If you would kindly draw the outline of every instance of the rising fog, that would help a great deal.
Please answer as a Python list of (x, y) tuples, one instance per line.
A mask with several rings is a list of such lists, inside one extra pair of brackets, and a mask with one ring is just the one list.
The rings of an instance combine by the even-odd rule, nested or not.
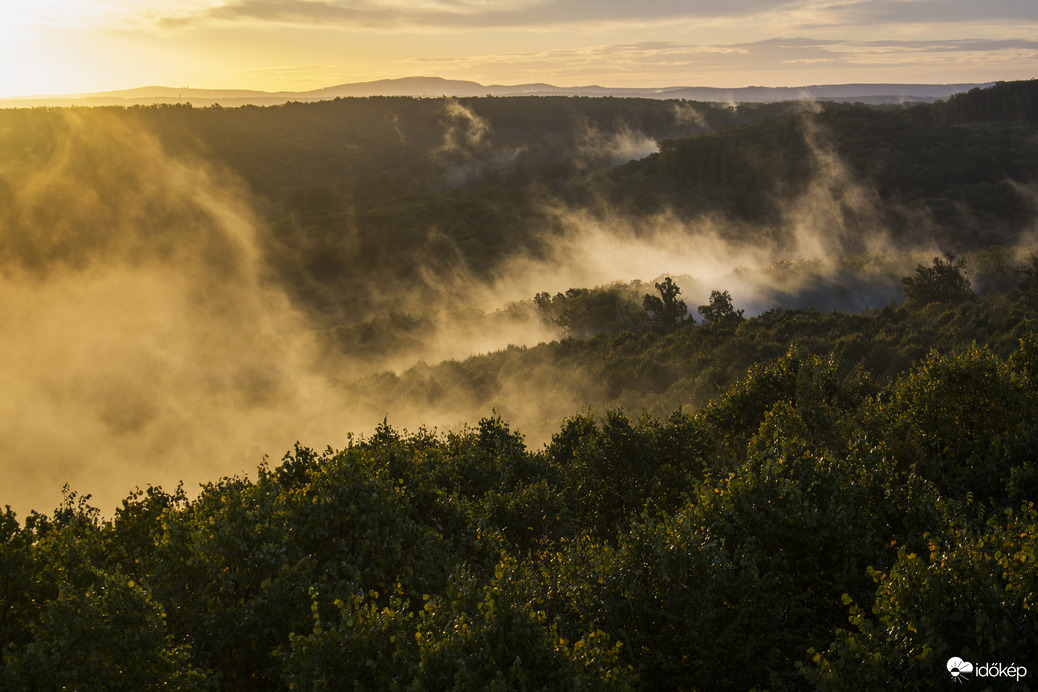
[[(847, 171), (820, 130), (806, 131), (815, 173), (803, 190), (782, 203), (782, 242), (761, 239), (754, 228), (708, 213), (690, 222), (667, 209), (636, 217), (618, 211), (601, 198), (576, 207), (545, 193), (542, 209), (557, 231), (543, 238), (539, 252), (504, 260), (489, 274), (468, 265), (443, 235), (439, 263), (450, 271), (417, 271), (420, 290), (395, 293), (390, 281), (369, 288), (384, 304), (394, 304), (414, 327), (409, 346), (393, 354), (343, 352), (340, 342), (358, 339), (365, 321), (331, 330), (298, 304), (271, 266), (271, 231), (261, 203), (240, 179), (210, 159), (167, 151), (156, 136), (114, 110), (51, 110), (33, 125), (50, 129), (28, 146), (12, 129), (0, 133), (4, 156), (0, 160), (0, 376), (6, 394), (0, 401), (0, 500), (22, 513), (56, 507), (65, 482), (109, 513), (136, 485), (185, 483), (190, 493), (199, 482), (252, 471), (266, 455), (275, 461), (297, 441), (318, 448), (344, 446), (349, 432), (368, 435), (385, 416), (395, 427), (454, 429), (496, 411), (539, 444), (564, 416), (597, 402), (573, 397), (573, 391), (594, 392), (589, 383), (559, 386), (574, 374), (548, 363), (500, 382), (473, 382), (432, 365), (562, 337), (534, 311), (530, 298), (539, 293), (675, 276), (692, 311), (715, 289), (730, 290), (737, 306), (752, 314), (804, 295), (827, 281), (841, 288), (809, 300), (843, 310), (884, 305), (900, 297), (897, 278), (933, 248), (923, 243), (896, 258), (848, 266), (842, 256), (884, 252), (890, 248), (876, 194)], [(506, 171), (522, 150), (490, 145), (491, 124), (457, 101), (446, 100), (441, 121), (443, 135), (436, 153), (454, 166), (447, 183), (462, 186), (487, 159)], [(588, 127), (581, 133), (580, 151), (616, 163), (650, 154), (656, 143), (642, 133), (622, 129), (607, 133)], [(674, 108), (674, 123), (703, 129), (703, 118), (694, 108)], [(782, 270), (793, 260), (812, 262), (810, 272)], [(392, 129), (403, 143), (407, 136), (393, 115)]]
[(0, 417), (0, 486), (17, 510), (54, 508), (65, 482), (109, 510), (137, 484), (174, 485), (180, 479), (194, 482), (253, 469), (265, 454), (279, 455), (297, 439), (318, 438), (331, 444), (343, 440), (342, 406), (312, 366), (314, 354), (307, 324), (266, 276), (257, 251), (257, 235), (264, 231), (239, 183), (200, 162), (170, 159), (151, 136), (101, 112), (52, 111), (50, 147), (4, 160), (0, 285), (0, 371), (5, 390)]

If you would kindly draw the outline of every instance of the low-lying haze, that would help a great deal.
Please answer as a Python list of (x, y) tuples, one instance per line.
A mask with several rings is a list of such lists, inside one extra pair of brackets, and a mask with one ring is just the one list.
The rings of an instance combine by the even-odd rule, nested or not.
[[(330, 331), (284, 284), (269, 254), (277, 247), (264, 202), (225, 166), (196, 154), (172, 153), (143, 124), (120, 110), (52, 110), (35, 112), (23, 126), (48, 129), (44, 137), (21, 137), (15, 124), (0, 133), (0, 320), (0, 377), (6, 394), (0, 402), (0, 486), (18, 514), (55, 507), (66, 482), (108, 512), (137, 485), (194, 483), (252, 471), (265, 455), (276, 460), (297, 441), (317, 448), (343, 446), (349, 432), (368, 435), (386, 415), (395, 427), (455, 428), (498, 410), (536, 446), (567, 415), (597, 402), (573, 397), (595, 383), (562, 383), (577, 376), (549, 362), (496, 383), (444, 378), (428, 369), (441, 361), (559, 338), (566, 333), (537, 314), (532, 296), (613, 283), (676, 277), (692, 312), (716, 289), (730, 291), (737, 306), (752, 314), (782, 303), (844, 309), (882, 306), (899, 297), (899, 277), (910, 271), (919, 254), (841, 264), (845, 252), (881, 253), (891, 249), (876, 193), (845, 166), (821, 129), (804, 130), (814, 173), (809, 182), (782, 204), (777, 231), (765, 238), (750, 224), (709, 214), (690, 220), (665, 209), (635, 217), (594, 196), (586, 205), (570, 205), (546, 194), (540, 210), (558, 232), (540, 239), (539, 252), (510, 256), (487, 273), (469, 265), (445, 234), (438, 245), (445, 253), (401, 290), (389, 277), (371, 277), (372, 313)], [(504, 172), (513, 165), (518, 150), (494, 146), (490, 122), (456, 101), (444, 100), (434, 154), (455, 164), (459, 184), (477, 160), (490, 160)], [(588, 126), (580, 131), (576, 147), (586, 159), (613, 163), (650, 154), (654, 142), (641, 132), (621, 128), (607, 132)], [(406, 346), (391, 353), (375, 338), (364, 350), (348, 349), (385, 323)], [(389, 394), (393, 378), (406, 371), (409, 390)], [(939, 249), (924, 242), (896, 250), (933, 253)], [(695, 124), (703, 119), (685, 108), (673, 116)], [(364, 276), (364, 257), (345, 270)]]

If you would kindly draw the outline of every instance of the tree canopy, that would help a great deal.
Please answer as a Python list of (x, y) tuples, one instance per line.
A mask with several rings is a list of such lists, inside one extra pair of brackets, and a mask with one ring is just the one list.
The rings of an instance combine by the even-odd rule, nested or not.
[(654, 284), (660, 296), (645, 294), (643, 301), (643, 308), (650, 316), (652, 324), (658, 329), (665, 332), (670, 331), (687, 321), (694, 321), (688, 312), (687, 304), (679, 298), (681, 290), (669, 276), (662, 281)]
[(944, 258), (938, 257), (933, 258), (932, 266), (918, 265), (914, 275), (902, 279), (907, 304), (921, 306), (935, 302), (958, 303), (975, 300), (976, 296), (964, 271), (965, 265), (962, 259), (957, 259), (952, 255), (948, 255)]
[(2, 516), (0, 630), (4, 643), (0, 677), (5, 689), (324, 689), (356, 686), (391, 689), (684, 689), (698, 687), (781, 689), (871, 687), (928, 688), (943, 678), (948, 657), (1026, 661), (1038, 645), (1028, 614), (1036, 587), (1037, 481), (1032, 467), (1038, 400), (1032, 378), (1038, 346), (1033, 333), (1004, 358), (976, 345), (928, 355), (891, 383), (878, 387), (865, 376), (845, 380), (834, 361), (790, 350), (757, 365), (700, 411), (633, 420), (618, 412), (572, 415), (539, 452), (498, 417), (458, 433), (400, 432), (385, 424), (341, 450), (319, 453), (299, 445), (274, 466), (261, 465), (255, 479), (225, 478), (205, 484), (196, 498), (151, 487), (131, 495), (110, 519), (72, 491), (52, 514), (31, 513), (21, 524), (8, 509)]
[[(942, 104), (876, 109), (858, 105), (715, 105), (629, 99), (350, 99), (267, 108), (0, 111), (0, 229), (0, 276), (46, 277), (105, 259), (123, 240), (100, 233), (76, 236), (79, 207), (115, 218), (107, 200), (134, 168), (99, 165), (126, 147), (86, 136), (96, 124), (151, 128), (157, 155), (218, 162), (240, 178), (255, 206), (255, 271), (303, 308), (337, 370), (327, 384), (357, 408), (389, 412), (382, 423), (323, 450), (300, 444), (250, 474), (209, 479), (196, 489), (144, 486), (108, 515), (71, 487), (52, 511), (0, 512), (0, 688), (7, 690), (386, 690), (931, 689), (948, 682), (948, 660), (1030, 663), (1038, 646), (1033, 616), (1038, 585), (1038, 470), (1038, 260), (1016, 250), (1036, 217), (1028, 187), (1038, 176), (1033, 81), (968, 93)], [(794, 203), (806, 189), (826, 198), (825, 230), (838, 238), (842, 263), (822, 280), (791, 259), (766, 270), (780, 288), (737, 310), (728, 290), (712, 290), (696, 325), (677, 281), (698, 299), (709, 288), (675, 273), (650, 286), (637, 281), (547, 291), (463, 323), (476, 331), (497, 318), (550, 334), (544, 342), (382, 372), (384, 359), (431, 340), (439, 315), (470, 309), (517, 258), (553, 268), (559, 240), (573, 238), (567, 211), (582, 210), (590, 220), (636, 219), (631, 233), (651, 236), (662, 215), (682, 230), (708, 220), (722, 241), (782, 248), (797, 240)], [(883, 228), (892, 248), (945, 247), (970, 255), (970, 265), (950, 253), (909, 270), (917, 255), (873, 281), (854, 281), (874, 228)], [(156, 201), (135, 216), (151, 242), (167, 255), (188, 220), (206, 217), (205, 198), (180, 216)], [(393, 421), (403, 411), (479, 411), (474, 425), (400, 430)], [(883, 297), (853, 311), (790, 306), (795, 296), (860, 290)], [(39, 204), (27, 202), (18, 177), (28, 171), (42, 180), (60, 167), (70, 178)], [(54, 234), (34, 234), (30, 222), (43, 219)], [(235, 376), (200, 378), (216, 389)]]
[(731, 324), (741, 322), (743, 318), (744, 310), (736, 310), (733, 306), (729, 291), (712, 290), (709, 304), (698, 306), (697, 311), (702, 316), (704, 324)]

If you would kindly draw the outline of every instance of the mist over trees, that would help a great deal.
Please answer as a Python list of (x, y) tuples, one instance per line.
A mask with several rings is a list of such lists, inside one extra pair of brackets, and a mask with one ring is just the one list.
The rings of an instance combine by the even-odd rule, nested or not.
[[(1035, 197), (1024, 188), (1038, 173), (1038, 148), (1025, 104), (1033, 82), (992, 87), (1019, 96), (998, 101), (987, 91), (965, 94), (947, 104), (879, 108), (828, 103), (815, 113), (796, 103), (728, 105), (632, 99), (551, 97), (463, 99), (369, 98), (266, 107), (201, 108), (179, 105), (128, 108), (5, 110), (0, 116), (7, 135), (0, 144), (6, 159), (32, 161), (54, 156), (69, 133), (69, 115), (91, 130), (91, 120), (106, 117), (157, 135), (164, 155), (213, 162), (245, 180), (269, 229), (260, 238), (266, 264), (300, 307), (326, 326), (363, 321), (383, 311), (400, 311), (400, 297), (420, 291), (452, 295), (469, 290), (470, 280), (492, 282), (517, 257), (552, 257), (557, 239), (572, 230), (562, 209), (580, 208), (609, 228), (618, 212), (635, 220), (667, 209), (682, 224), (713, 222), (710, 232), (735, 245), (753, 237), (758, 246), (796, 249), (804, 221), (796, 203), (816, 180), (827, 197), (827, 218), (812, 221), (827, 253), (838, 255), (934, 247), (959, 254), (991, 245), (1013, 245), (1030, 229)], [(802, 206), (822, 208), (821, 201), (805, 197)]]
[(977, 345), (926, 355), (889, 384), (878, 386), (863, 370), (846, 379), (835, 362), (796, 350), (759, 364), (697, 412), (633, 420), (618, 412), (571, 415), (540, 452), (497, 417), (455, 434), (403, 433), (386, 424), (340, 451), (297, 448), (250, 480), (230, 477), (205, 485), (197, 499), (151, 487), (133, 494), (109, 520), (71, 491), (53, 515), (32, 513), (21, 526), (8, 510), (4, 522), (4, 688), (30, 689), (43, 684), (129, 689), (164, 684), (185, 688), (416, 687), (421, 689), (517, 687), (620, 688), (698, 687), (795, 689), (934, 685), (950, 655), (985, 661), (991, 652), (1023, 662), (1038, 643), (1026, 625), (1034, 591), (1035, 478), (1031, 468), (1036, 399), (1031, 380), (1035, 343), (1032, 334), (1005, 358)]
[[(10, 328), (0, 338), (0, 372), (12, 390), (0, 423), (6, 510), (0, 514), (0, 687), (6, 690), (73, 689), (932, 689), (948, 684), (948, 660), (1013, 662), (1038, 675), (1034, 626), (1038, 420), (1038, 255), (1033, 234), (1038, 213), (1038, 81), (1003, 83), (928, 105), (742, 104), (603, 98), (348, 99), (271, 107), (0, 110), (0, 311)], [(112, 510), (74, 482), (53, 509), (12, 510), (29, 483), (55, 482), (103, 458), (117, 460), (103, 472), (119, 478), (148, 476)], [(251, 458), (241, 474), (206, 465), (233, 447)], [(270, 450), (268, 433), (288, 427), (299, 442)]]

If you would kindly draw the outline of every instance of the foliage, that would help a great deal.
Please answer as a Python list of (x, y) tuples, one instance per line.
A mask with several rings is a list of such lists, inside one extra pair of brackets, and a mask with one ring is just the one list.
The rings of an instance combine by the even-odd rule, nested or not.
[(933, 302), (959, 303), (977, 299), (964, 272), (964, 264), (961, 259), (957, 261), (953, 256), (949, 255), (944, 259), (935, 256), (931, 268), (919, 264), (914, 276), (902, 278), (906, 299), (906, 306), (924, 306)]
[(996, 454), (993, 449), (1026, 429), (1038, 413), (1038, 400), (1029, 378), (1010, 362), (1003, 361), (987, 350), (971, 347), (962, 351), (945, 355), (931, 354), (893, 387), (889, 401), (875, 406), (874, 413), (882, 422), (883, 434), (896, 458), (913, 472), (929, 480), (947, 497), (993, 502), (999, 507), (1007, 498), (1005, 484), (1013, 467), (1022, 460), (1011, 454)]
[[(997, 661), (1007, 666), (1015, 663), (1027, 667), (1038, 643), (1033, 628), (1028, 626), (1035, 604), (1036, 572), (1036, 514), (1032, 502), (1017, 512), (1010, 508), (978, 529), (966, 529), (953, 524), (939, 536), (928, 536), (928, 543), (920, 553), (901, 547), (896, 563), (887, 571), (869, 570), (878, 587), (870, 614), (846, 595), (843, 602), (849, 606), (851, 628), (836, 630), (835, 642), (826, 650), (813, 654), (814, 666), (803, 669), (807, 679), (823, 690), (896, 686), (901, 689), (942, 689), (947, 683), (946, 661), (953, 656), (978, 664)], [(1005, 681), (1007, 689), (1027, 689), (1012, 681)]]
[(1021, 277), (1015, 288), (1015, 292), (1032, 308), (1038, 309), (1038, 255), (1031, 254), (1026, 263), (1017, 270)]
[(643, 301), (643, 309), (651, 315), (651, 320), (654, 327), (665, 332), (671, 331), (686, 321), (694, 322), (693, 318), (688, 313), (687, 304), (678, 298), (681, 292), (679, 288), (670, 277), (666, 277), (663, 282), (656, 282), (655, 286), (660, 295), (656, 296), (649, 294), (645, 295)]
[(1005, 357), (975, 346), (929, 355), (888, 383), (842, 374), (835, 361), (792, 351), (752, 368), (743, 379), (698, 412), (632, 421), (618, 411), (570, 416), (543, 450), (533, 451), (499, 416), (454, 434), (399, 433), (384, 422), (369, 439), (320, 454), (299, 445), (276, 466), (261, 466), (255, 481), (230, 477), (204, 486), (196, 498), (151, 488), (132, 494), (110, 521), (71, 491), (52, 515), (31, 514), (22, 527), (8, 510), (2, 520), (3, 680), (5, 688), (205, 689), (689, 689), (708, 683), (721, 688), (929, 688), (949, 656), (1024, 661), (1037, 644), (1025, 623), (1034, 604), (1036, 402), (1032, 380), (1037, 342), (1032, 334)]
[(1005, 121), (1038, 123), (1038, 79), (1012, 82), (999, 82), (988, 88), (975, 87), (968, 92), (954, 95), (946, 103), (937, 104), (936, 109), (938, 117), (946, 121), (961, 123), (994, 122)]
[[(866, 252), (876, 226), (888, 229), (887, 244), (901, 250), (932, 242), (959, 252), (1018, 241), (1037, 211), (1026, 187), (1038, 177), (1038, 148), (1034, 136), (1033, 81), (1002, 84), (940, 104), (882, 108), (820, 103), (816, 112), (805, 112), (801, 104), (712, 104), (650, 99), (537, 97), (449, 99), (371, 98), (239, 108), (152, 107), (7, 110), (0, 112), (0, 156), (19, 163), (0, 184), (4, 226), (21, 229), (32, 214), (19, 206), (13, 185), (21, 175), (64, 161), (76, 184), (93, 190), (98, 146), (82, 134), (106, 125), (149, 133), (162, 154), (195, 167), (203, 163), (243, 180), (256, 212), (261, 258), (272, 279), (325, 328), (342, 328), (334, 343), (349, 348), (359, 336), (363, 355), (376, 350), (369, 341), (382, 335), (407, 341), (423, 338), (422, 312), (401, 310), (401, 297), (425, 291), (441, 297), (459, 276), (475, 281), (477, 293), (515, 259), (552, 257), (558, 241), (571, 237), (566, 212), (576, 210), (608, 229), (619, 214), (634, 227), (653, 228), (662, 208), (692, 229), (707, 220), (724, 241), (786, 248), (797, 241), (793, 216), (806, 191), (832, 174), (827, 162), (838, 159), (846, 185), (825, 183), (838, 208), (831, 233), (837, 250)], [(18, 231), (0, 240), (5, 258), (40, 270), (54, 263), (81, 261), (102, 242), (28, 244)], [(579, 319), (571, 334), (584, 337), (589, 329), (631, 328), (607, 306), (593, 300), (593, 320)], [(858, 187), (870, 193), (867, 208), (849, 202)], [(948, 114), (970, 103), (960, 116)]]
[(708, 304), (699, 306), (696, 311), (702, 316), (704, 324), (732, 325), (743, 321), (744, 310), (735, 310), (732, 304), (730, 292), (713, 290)]
[(536, 307), (545, 321), (563, 329), (568, 337), (586, 338), (599, 333), (618, 333), (622, 331), (638, 331), (646, 327), (646, 316), (634, 296), (635, 285), (614, 284), (610, 286), (593, 289), (583, 288), (572, 288), (552, 296), (546, 292), (537, 293), (534, 300)]
[(100, 524), (98, 510), (87, 503), (89, 499), (66, 489), (64, 501), (51, 516), (31, 514), (20, 531), (9, 512), (6, 516), (3, 589), (7, 601), (0, 679), (5, 690), (70, 689), (152, 690), (173, 687), (179, 689), (206, 689), (206, 673), (198, 666), (190, 646), (178, 640), (168, 624), (165, 605), (156, 596), (146, 579), (137, 581), (116, 566), (105, 564), (112, 555), (105, 547), (129, 548), (136, 541), (132, 531), (121, 541), (109, 541), (103, 534), (112, 527)]
[[(975, 296), (960, 261), (939, 257), (904, 280), (906, 304), (851, 313), (777, 308), (745, 319), (727, 291), (713, 291), (696, 326), (670, 276), (639, 302), (645, 287), (635, 283), (538, 295), (526, 307), (570, 338), (359, 381), (357, 405), (445, 407), (449, 399), (424, 383), (454, 381), (502, 411), (454, 432), (399, 432), (386, 422), (338, 452), (298, 446), (251, 477), (220, 478), (190, 492), (149, 487), (133, 492), (109, 519), (72, 490), (51, 513), (0, 514), (0, 685), (5, 689), (770, 689), (929, 688), (945, 682), (947, 657), (1025, 662), (1038, 648), (1033, 625), (1038, 478), (1038, 347), (1033, 256), (1014, 287), (1007, 252), (987, 251), (1000, 274)], [(762, 241), (788, 241), (783, 199), (814, 179), (827, 151), (839, 155), (853, 178), (876, 188), (878, 218), (907, 246), (919, 241), (909, 221), (930, 217), (945, 247), (978, 246), (993, 234), (1008, 243), (1030, 218), (1026, 200), (1008, 180), (1028, 181), (1038, 173), (1028, 83), (967, 95), (944, 105), (885, 110), (840, 105), (798, 114), (788, 105), (703, 108), (701, 125), (679, 125), (674, 103), (616, 99), (359, 99), (261, 109), (136, 108), (108, 115), (148, 124), (171, 152), (206, 152), (246, 178), (271, 226), (262, 246), (275, 276), (324, 323), (323, 339), (360, 360), (407, 349), (429, 338), (435, 320), (411, 315), (400, 296), (468, 272), (487, 280), (518, 254), (538, 257), (561, 228), (541, 194), (550, 183), (567, 204), (599, 195), (636, 214), (668, 206), (680, 220), (723, 212), (738, 220), (724, 234), (762, 228)], [(60, 154), (64, 116), (45, 111), (0, 113), (0, 150), (11, 159), (45, 162)], [(544, 410), (543, 448), (509, 425), (507, 408), (536, 381), (561, 398), (567, 410)], [(658, 154), (614, 168), (616, 153), (587, 142), (636, 131), (664, 139)], [(458, 105), (491, 125), (486, 136), (460, 130), (447, 111)], [(45, 271), (48, 263), (9, 243), (27, 271)], [(87, 171), (89, 158), (77, 149), (68, 154)]]

